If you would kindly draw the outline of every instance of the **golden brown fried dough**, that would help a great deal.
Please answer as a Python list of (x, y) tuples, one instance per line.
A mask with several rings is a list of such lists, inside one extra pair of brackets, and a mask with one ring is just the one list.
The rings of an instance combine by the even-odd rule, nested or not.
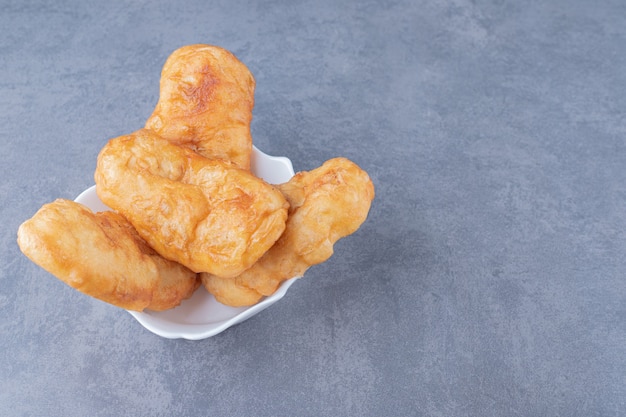
[(250, 128), (254, 98), (255, 80), (247, 67), (228, 51), (219, 47), (199, 44), (185, 46), (172, 53), (163, 67), (160, 83), (160, 96), (155, 109), (145, 126), (173, 143), (188, 147), (206, 157), (223, 159), (231, 161), (241, 168), (249, 170), (252, 147)]
[(209, 272), (217, 276), (232, 277), (238, 275), (253, 264), (273, 245), (285, 228), (288, 204), (280, 191), (250, 173), (224, 161), (207, 159), (188, 149), (172, 144), (149, 130), (143, 129), (135, 133), (110, 140), (99, 153), (95, 177), (97, 194), (103, 202), (126, 217), (148, 243), (165, 258), (176, 261), (197, 272)]
[(204, 286), (219, 301), (230, 306), (242, 306), (254, 304), (264, 296), (273, 294), (284, 280), (294, 277), (302, 276), (309, 267), (327, 260), (333, 253), (333, 246), (336, 241), (356, 231), (365, 220), (374, 197), (374, 186), (366, 172), (346, 158), (336, 158), (328, 161), (315, 170), (298, 173), (287, 183), (277, 186), (289, 202), (290, 206), (286, 229), (275, 245), (252, 266), (234, 279), (219, 277), (205, 273), (200, 274)]
[(200, 273), (201, 281), (207, 291), (215, 297), (222, 304), (234, 307), (240, 307), (254, 305), (262, 299), (264, 295), (253, 289), (239, 284), (233, 278), (224, 278), (204, 273)]
[(146, 309), (159, 311), (175, 307), (194, 292), (200, 284), (195, 273), (177, 263), (164, 259), (148, 246), (126, 219), (114, 212), (93, 213), (81, 204), (68, 200), (58, 199), (52, 203), (44, 205), (33, 217), (22, 224), (18, 231), (18, 244), (23, 253), (34, 262), (70, 286), (88, 295), (122, 308), (139, 311)]

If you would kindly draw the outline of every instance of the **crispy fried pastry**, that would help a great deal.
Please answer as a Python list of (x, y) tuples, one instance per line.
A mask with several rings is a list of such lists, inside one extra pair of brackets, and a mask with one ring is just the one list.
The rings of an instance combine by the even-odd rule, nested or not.
[(81, 204), (67, 200), (59, 199), (42, 207), (33, 217), (22, 224), (18, 231), (18, 244), (22, 252), (34, 262), (70, 286), (88, 295), (122, 308), (139, 311), (146, 309), (158, 311), (174, 308), (191, 295), (200, 285), (197, 274), (175, 262), (164, 259), (148, 246), (125, 218), (114, 212), (93, 213)]
[(110, 140), (99, 153), (95, 175), (96, 191), (102, 201), (128, 219), (138, 232), (156, 251), (166, 258), (176, 261), (197, 272), (205, 272), (224, 277), (235, 277), (253, 264), (274, 244), (285, 228), (288, 204), (280, 191), (250, 173), (224, 161), (205, 158), (189, 149), (174, 145), (145, 128), (135, 133)]
[(160, 96), (155, 109), (145, 126), (173, 143), (191, 148), (205, 157), (225, 159), (231, 161), (241, 168), (249, 170), (252, 147), (252, 140), (250, 130), (254, 100), (255, 81), (248, 68), (230, 52), (215, 46), (198, 44), (185, 46), (173, 52), (167, 60), (162, 70), (160, 85)]
[(220, 277), (204, 273), (200, 273), (201, 281), (207, 291), (214, 296), (216, 300), (225, 305), (236, 307), (241, 307), (253, 305), (260, 301), (264, 295), (253, 289), (238, 283), (233, 279)]
[(290, 205), (286, 229), (278, 241), (251, 267), (233, 279), (215, 276), (208, 273), (201, 273), (200, 276), (206, 289), (215, 296), (218, 301), (231, 306), (242, 306), (254, 304), (264, 296), (273, 294), (283, 280), (295, 277), (302, 276), (309, 267), (327, 260), (333, 253), (333, 245), (339, 239), (355, 232), (366, 219), (374, 194), (374, 186), (366, 172), (346, 158), (335, 158), (326, 162), (320, 167), (312, 171), (298, 173), (287, 183), (277, 186), (288, 200)]

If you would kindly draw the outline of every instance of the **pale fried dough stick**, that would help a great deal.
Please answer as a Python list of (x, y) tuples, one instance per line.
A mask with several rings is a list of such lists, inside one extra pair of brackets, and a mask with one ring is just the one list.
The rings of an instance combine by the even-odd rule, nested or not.
[(366, 219), (374, 194), (374, 186), (366, 172), (346, 158), (335, 158), (326, 162), (320, 167), (312, 171), (298, 173), (287, 183), (277, 186), (290, 203), (289, 215), (285, 231), (276, 244), (251, 267), (233, 279), (219, 277), (206, 273), (199, 274), (205, 288), (224, 304), (235, 306), (244, 306), (256, 303), (264, 296), (273, 294), (283, 281), (290, 278), (302, 276), (309, 267), (327, 260), (333, 253), (333, 246), (336, 241), (356, 231)]
[(285, 228), (288, 204), (280, 191), (250, 173), (224, 161), (207, 159), (190, 150), (170, 143), (146, 128), (131, 134), (110, 140), (99, 153), (95, 175), (96, 191), (102, 201), (128, 219), (140, 235), (160, 254), (166, 258), (176, 261), (197, 272), (209, 272), (218, 276), (231, 277), (238, 275), (253, 264), (273, 245)]
[(59, 199), (42, 207), (33, 217), (22, 224), (18, 231), (18, 244), (22, 252), (34, 262), (73, 288), (88, 295), (122, 308), (137, 311), (148, 309), (158, 311), (174, 308), (191, 295), (200, 284), (196, 274), (179, 264), (165, 259), (148, 246), (126, 219), (114, 212), (93, 213), (83, 205), (69, 200)]
[(254, 100), (255, 80), (247, 67), (228, 51), (216, 46), (198, 44), (181, 47), (170, 55), (162, 70), (160, 85), (160, 96), (155, 109), (145, 126), (173, 143), (188, 147), (206, 157), (223, 159), (231, 161), (241, 168), (249, 170), (252, 147), (252, 140), (250, 130)]

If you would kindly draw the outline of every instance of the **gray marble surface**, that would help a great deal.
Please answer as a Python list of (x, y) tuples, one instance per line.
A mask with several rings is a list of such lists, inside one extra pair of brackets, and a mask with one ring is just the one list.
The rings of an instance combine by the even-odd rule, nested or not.
[[(221, 416), (626, 416), (626, 4), (622, 1), (485, 1), (481, 0), (363, 1), (64, 1), (0, 0), (0, 318), (0, 414), (4, 416)], [(200, 341), (168, 340), (146, 331), (128, 313), (74, 291), (26, 259), (16, 245), (16, 228), (43, 204), (58, 198), (72, 199), (93, 183), (96, 155), (108, 139), (140, 128), (156, 104), (161, 65), (174, 48), (193, 43), (211, 43), (230, 49), (250, 68), (258, 81), (252, 129), (256, 145), (266, 153), (290, 157), (296, 170), (310, 170), (333, 156), (347, 156), (369, 172), (378, 191), (369, 218), (358, 232), (337, 244), (335, 254), (327, 263), (312, 268), (277, 305), (220, 335)]]

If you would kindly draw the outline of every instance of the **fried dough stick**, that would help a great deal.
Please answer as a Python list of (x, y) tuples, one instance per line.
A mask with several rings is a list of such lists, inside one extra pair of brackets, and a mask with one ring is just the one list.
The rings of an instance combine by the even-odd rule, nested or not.
[(254, 103), (255, 80), (246, 66), (227, 50), (214, 46), (198, 44), (181, 47), (170, 55), (163, 67), (160, 82), (160, 95), (157, 105), (145, 126), (175, 144), (188, 147), (206, 157), (223, 159), (231, 161), (241, 168), (249, 170), (252, 147), (250, 128)]
[(284, 231), (288, 204), (280, 191), (252, 174), (225, 161), (204, 158), (193, 151), (173, 144), (146, 128), (131, 134), (112, 139), (102, 149), (98, 157), (95, 174), (96, 192), (102, 201), (128, 219), (143, 239), (163, 257), (180, 263), (196, 272), (209, 272), (218, 276), (235, 277), (257, 261), (275, 242)]
[(355, 232), (366, 219), (374, 196), (374, 186), (366, 172), (346, 158), (335, 158), (326, 162), (320, 167), (311, 171), (298, 173), (289, 182), (277, 186), (290, 203), (289, 215), (285, 231), (280, 238), (259, 261), (234, 279), (223, 278), (205, 273), (199, 274), (204, 286), (221, 303), (232, 306), (245, 306), (255, 304), (264, 296), (273, 294), (283, 281), (290, 278), (302, 276), (309, 267), (327, 260), (333, 253), (333, 245), (339, 239)]
[(18, 244), (22, 252), (35, 263), (78, 291), (124, 309), (139, 311), (146, 309), (161, 311), (175, 307), (194, 292), (200, 284), (197, 274), (177, 263), (166, 260), (149, 247), (125, 218), (114, 212), (93, 213), (86, 207), (74, 201), (59, 199), (42, 207), (33, 217), (22, 224), (18, 230)]

